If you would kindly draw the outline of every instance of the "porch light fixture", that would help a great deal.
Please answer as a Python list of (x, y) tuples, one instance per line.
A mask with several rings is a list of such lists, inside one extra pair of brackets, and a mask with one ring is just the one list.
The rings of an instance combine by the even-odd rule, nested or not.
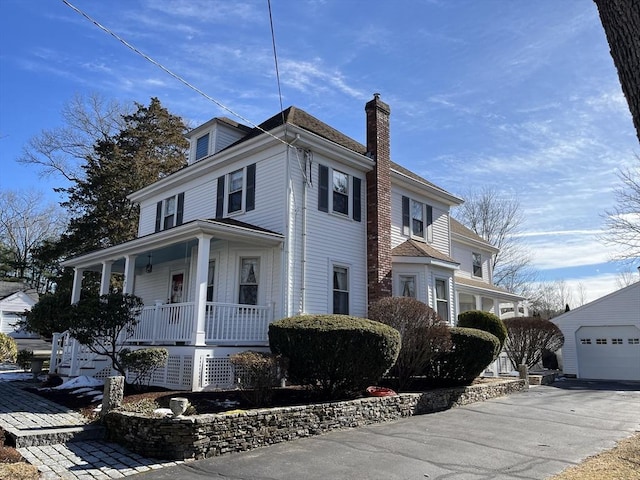
[(148, 256), (148, 262), (145, 268), (145, 271), (148, 273), (152, 273), (153, 268), (152, 263), (152, 256), (150, 253)]

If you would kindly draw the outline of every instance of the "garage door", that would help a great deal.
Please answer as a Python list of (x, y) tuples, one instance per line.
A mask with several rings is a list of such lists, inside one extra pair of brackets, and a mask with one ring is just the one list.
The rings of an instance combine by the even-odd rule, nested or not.
[(632, 325), (621, 325), (617, 326), (580, 327), (576, 333), (576, 340), (578, 359), (578, 374), (579, 378), (598, 379), (627, 380), (640, 380), (640, 329)]

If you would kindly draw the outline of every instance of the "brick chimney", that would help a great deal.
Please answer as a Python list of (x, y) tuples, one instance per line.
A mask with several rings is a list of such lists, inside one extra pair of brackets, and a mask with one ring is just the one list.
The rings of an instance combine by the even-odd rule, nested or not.
[(368, 300), (370, 304), (381, 298), (392, 296), (392, 284), (391, 271), (392, 267), (391, 250), (391, 190), (390, 167), (390, 140), (389, 125), (390, 109), (388, 105), (380, 100), (380, 95), (375, 93), (374, 98), (365, 105), (366, 121), (367, 152), (375, 162), (374, 170), (367, 173), (367, 261), (368, 283)]

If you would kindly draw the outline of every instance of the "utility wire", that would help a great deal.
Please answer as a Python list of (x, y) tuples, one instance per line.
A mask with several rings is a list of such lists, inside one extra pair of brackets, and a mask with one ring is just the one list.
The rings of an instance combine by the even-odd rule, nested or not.
[[(68, 0), (60, 0), (67, 6), (88, 20), (96, 26), (148, 61), (156, 66), (189, 88), (196, 92), (222, 109), (246, 123), (286, 145), (290, 147), (289, 143), (277, 137), (224, 105), (198, 88), (193, 85), (183, 78), (144, 53), (115, 33), (101, 24), (90, 16), (70, 3)], [(283, 118), (283, 125), (286, 130), (286, 125)], [(282, 100), (280, 96), (281, 111), (282, 109)], [(278, 78), (278, 89), (279, 87), (279, 75)], [(275, 42), (274, 44), (274, 53), (275, 51)], [(276, 64), (276, 73), (277, 71), (277, 62)], [(273, 29), (272, 31), (272, 39), (273, 37)]]
[(268, 6), (270, 26), (272, 41), (272, 45), (274, 58), (276, 77), (279, 97), (281, 116), (282, 114), (282, 121), (286, 130), (282, 97), (281, 85), (279, 73), (276, 45), (272, 14), (271, 1), (267, 0), (268, 2)]

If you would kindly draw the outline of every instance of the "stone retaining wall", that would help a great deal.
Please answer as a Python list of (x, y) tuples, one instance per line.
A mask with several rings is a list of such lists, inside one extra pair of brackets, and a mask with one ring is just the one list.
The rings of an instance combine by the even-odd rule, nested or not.
[(405, 393), (392, 397), (372, 397), (346, 401), (300, 406), (250, 410), (226, 414), (206, 414), (175, 418), (151, 418), (128, 412), (111, 411), (104, 418), (109, 440), (122, 444), (129, 449), (143, 456), (167, 459), (198, 459), (251, 449), (272, 444), (320, 434), (338, 429), (351, 428), (393, 420), (408, 416), (429, 413), (509, 394), (527, 389), (526, 383), (522, 380), (510, 380), (455, 388), (439, 389), (422, 393)]

